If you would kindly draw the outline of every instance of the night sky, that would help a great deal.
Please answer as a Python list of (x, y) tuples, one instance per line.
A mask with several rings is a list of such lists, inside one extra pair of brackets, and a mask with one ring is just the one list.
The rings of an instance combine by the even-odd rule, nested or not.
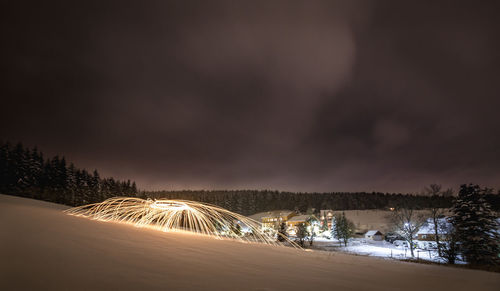
[(0, 11), (1, 35), (0, 139), (37, 147), (48, 155), (61, 154), (81, 168), (99, 169), (102, 175), (136, 180), (140, 189), (272, 189), (298, 191), (369, 191), (414, 192), (433, 182), (457, 189), (459, 184), (472, 182), (500, 189), (500, 23), (494, 1), (183, 1), (3, 1)]

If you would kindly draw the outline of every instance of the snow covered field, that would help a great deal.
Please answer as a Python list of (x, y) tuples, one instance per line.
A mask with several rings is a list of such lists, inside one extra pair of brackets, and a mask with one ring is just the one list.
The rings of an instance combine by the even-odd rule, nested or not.
[[(395, 245), (385, 241), (372, 242), (368, 242), (364, 239), (351, 239), (347, 247), (344, 247), (339, 241), (331, 239), (321, 238), (317, 238), (314, 242), (314, 247), (331, 251), (340, 251), (350, 253), (377, 257), (397, 259), (412, 259), (410, 249), (402, 246), (395, 246)], [(442, 262), (435, 251), (431, 251), (419, 249), (415, 249), (414, 252), (415, 255), (414, 259), (420, 259), (438, 262)]]
[(61, 212), (66, 207), (50, 203), (8, 196), (0, 195), (0, 290), (187, 290), (312, 290), (320, 288), (327, 290), (497, 290), (500, 285), (500, 274), (481, 271), (402, 262), (350, 255), (336, 252), (302, 251), (287, 248), (212, 239), (195, 235), (178, 233), (165, 233), (149, 229), (141, 229), (123, 224), (99, 222), (77, 217), (68, 216)]

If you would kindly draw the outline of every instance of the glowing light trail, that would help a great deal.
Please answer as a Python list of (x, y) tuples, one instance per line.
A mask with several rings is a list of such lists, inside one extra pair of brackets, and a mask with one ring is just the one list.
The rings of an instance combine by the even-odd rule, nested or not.
[[(123, 197), (114, 197), (98, 203), (72, 208), (65, 211), (68, 215), (81, 216), (96, 220), (128, 223), (138, 227), (151, 227), (165, 232), (178, 231), (185, 231), (209, 236), (220, 239), (227, 238), (234, 239), (245, 242), (258, 242), (273, 245), (289, 245), (300, 248), (297, 244), (291, 241), (286, 237), (276, 232), (263, 232), (260, 223), (247, 217), (216, 206), (198, 202), (183, 200), (175, 200), (161, 199), (157, 200)], [(277, 236), (283, 236), (284, 242), (277, 241)]]

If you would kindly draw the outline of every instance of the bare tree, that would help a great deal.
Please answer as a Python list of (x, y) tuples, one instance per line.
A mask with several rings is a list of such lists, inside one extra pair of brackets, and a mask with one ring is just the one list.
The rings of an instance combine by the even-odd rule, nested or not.
[(442, 224), (441, 226), (445, 235), (442, 242), (441, 247), (441, 253), (440, 257), (444, 259), (448, 264), (455, 264), (458, 257), (459, 251), (459, 245), (457, 233), (451, 223), (446, 224)]
[[(430, 211), (429, 215), (431, 219), (433, 225), (434, 231), (434, 238), (436, 245), (437, 250), (440, 257), (442, 256), (442, 243), (440, 240), (440, 234), (445, 226), (441, 224), (443, 224), (443, 219), (446, 213), (446, 208), (441, 208), (437, 205), (433, 204), (429, 210)], [(445, 197), (449, 197), (453, 195), (453, 189), (448, 189), (442, 192), (442, 186), (438, 184), (432, 184), (424, 189), (424, 193), (429, 196), (436, 198), (440, 196)]]
[(425, 223), (425, 219), (424, 215), (417, 213), (414, 209), (408, 208), (399, 208), (392, 212), (391, 219), (396, 229), (401, 235), (409, 244), (410, 250), (412, 257), (414, 256), (414, 238), (421, 226)]

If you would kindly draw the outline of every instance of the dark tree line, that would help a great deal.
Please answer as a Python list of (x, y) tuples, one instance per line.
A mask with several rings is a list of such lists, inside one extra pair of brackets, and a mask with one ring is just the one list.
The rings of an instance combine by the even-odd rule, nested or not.
[(136, 196), (137, 190), (135, 182), (114, 180), (114, 178), (101, 178), (96, 169), (91, 173), (84, 169), (77, 168), (72, 164), (68, 165), (64, 157), (57, 156), (46, 159), (37, 148), (25, 148), (21, 143), (14, 146), (8, 143), (0, 143), (0, 193), (48, 201), (73, 206), (99, 202), (114, 196)]
[[(185, 190), (183, 191), (163, 191), (147, 192), (143, 194), (150, 198), (160, 198), (181, 199), (197, 201), (213, 204), (244, 215), (249, 215), (260, 212), (282, 209), (297, 210), (304, 213), (313, 208), (317, 211), (321, 209), (343, 210), (386, 209), (392, 207), (398, 207), (402, 205), (411, 205), (417, 209), (426, 209), (434, 207), (443, 208), (448, 208), (452, 206), (453, 196), (437, 195), (427, 196), (423, 195), (391, 194), (374, 192), (370, 193), (361, 192), (357, 193), (345, 193), (341, 192), (329, 193), (302, 193), (284, 192), (265, 190), (235, 190), (191, 191)], [(500, 207), (498, 200), (499, 194), (490, 194), (485, 197), (497, 211)]]
[[(55, 156), (47, 159), (35, 148), (25, 148), (20, 144), (0, 143), (0, 193), (20, 196), (54, 202), (73, 206), (103, 201), (108, 198), (118, 196), (139, 196), (135, 182), (116, 180), (112, 178), (101, 178), (96, 170), (91, 173), (84, 169), (77, 168), (72, 164), (68, 164), (64, 157)], [(296, 210), (304, 213), (311, 209), (353, 210), (372, 209), (385, 209), (402, 205), (413, 205), (416, 209), (433, 208), (448, 208), (452, 206), (453, 197), (446, 195), (423, 195), (393, 194), (376, 192), (368, 193), (364, 192), (302, 193), (285, 192), (266, 190), (229, 190), (199, 191), (184, 190), (180, 191), (167, 191), (145, 192), (140, 193), (141, 198), (163, 198), (193, 200), (217, 205), (240, 214), (249, 215), (260, 212), (282, 209)], [(491, 192), (484, 195), (484, 199), (492, 205), (492, 210), (500, 211), (500, 195), (495, 194)]]

